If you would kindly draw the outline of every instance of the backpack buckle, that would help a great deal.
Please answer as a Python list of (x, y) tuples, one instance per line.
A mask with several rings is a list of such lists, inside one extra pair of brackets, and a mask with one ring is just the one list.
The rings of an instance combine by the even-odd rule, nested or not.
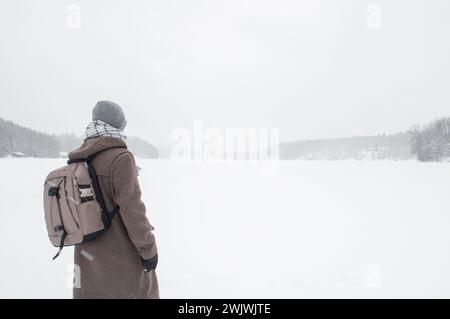
[(93, 200), (94, 198), (94, 192), (90, 185), (89, 184), (87, 185), (79, 185), (79, 189), (81, 202), (82, 203)]
[(55, 196), (59, 197), (59, 188), (57, 187), (50, 187), (48, 191), (48, 196)]

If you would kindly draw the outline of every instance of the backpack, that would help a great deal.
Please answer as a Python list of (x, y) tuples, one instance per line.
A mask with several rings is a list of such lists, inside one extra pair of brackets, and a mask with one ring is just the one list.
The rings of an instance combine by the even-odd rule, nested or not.
[(59, 249), (53, 260), (57, 258), (65, 246), (71, 246), (83, 243), (94, 239), (101, 235), (110, 227), (112, 219), (119, 211), (119, 206), (116, 205), (112, 211), (108, 212), (103, 196), (95, 169), (91, 162), (101, 151), (83, 159), (69, 160), (66, 166), (57, 169), (49, 173), (45, 180), (44, 187), (44, 203), (45, 219), (49, 238), (52, 244)]

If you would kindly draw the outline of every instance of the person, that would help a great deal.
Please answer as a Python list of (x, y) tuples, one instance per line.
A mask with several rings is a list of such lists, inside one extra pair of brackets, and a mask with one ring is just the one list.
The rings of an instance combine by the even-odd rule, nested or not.
[(87, 126), (85, 142), (77, 149), (69, 153), (69, 159), (84, 159), (93, 154), (98, 153), (92, 163), (96, 170), (103, 196), (109, 212), (117, 205), (121, 208), (113, 219), (111, 226), (104, 234), (93, 240), (75, 246), (74, 252), (75, 274), (73, 293), (74, 299), (87, 298), (148, 298), (155, 299), (159, 298), (159, 288), (155, 271), (158, 261), (157, 248), (153, 228), (146, 216), (146, 208), (141, 199), (141, 192), (137, 176), (137, 168), (134, 156), (126, 147), (126, 137), (123, 132), (127, 122), (122, 108), (116, 103), (109, 101), (100, 101), (94, 107), (92, 113), (92, 122)]

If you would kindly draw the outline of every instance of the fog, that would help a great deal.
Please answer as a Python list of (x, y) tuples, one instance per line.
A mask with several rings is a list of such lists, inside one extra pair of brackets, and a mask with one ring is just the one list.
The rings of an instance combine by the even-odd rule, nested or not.
[(351, 0), (343, 1), (321, 0), (296, 1), (238, 0), (216, 1), (64, 1), (2, 1), (0, 9), (0, 116), (26, 126), (51, 133), (68, 132), (82, 134), (90, 119), (90, 112), (96, 101), (103, 99), (113, 100), (124, 106), (128, 119), (128, 134), (137, 135), (159, 145), (167, 145), (174, 129), (181, 127), (192, 128), (193, 120), (202, 120), (205, 127), (279, 127), (281, 141), (388, 133), (405, 130), (415, 123), (424, 123), (440, 116), (448, 115), (450, 69), (449, 20), (450, 2), (444, 0), (424, 1), (369, 1)]

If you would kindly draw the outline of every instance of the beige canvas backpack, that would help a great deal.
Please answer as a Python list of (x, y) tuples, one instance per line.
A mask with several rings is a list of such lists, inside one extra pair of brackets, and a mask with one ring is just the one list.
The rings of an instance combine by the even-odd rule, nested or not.
[(44, 187), (44, 203), (45, 219), (47, 227), (48, 235), (52, 244), (59, 249), (53, 259), (58, 257), (64, 246), (71, 246), (95, 239), (108, 229), (114, 216), (119, 212), (119, 206), (115, 207), (112, 212), (108, 212), (104, 200), (102, 192), (100, 188), (97, 175), (94, 167), (92, 161), (99, 152), (85, 159), (69, 160), (67, 165), (49, 173), (45, 180)]

